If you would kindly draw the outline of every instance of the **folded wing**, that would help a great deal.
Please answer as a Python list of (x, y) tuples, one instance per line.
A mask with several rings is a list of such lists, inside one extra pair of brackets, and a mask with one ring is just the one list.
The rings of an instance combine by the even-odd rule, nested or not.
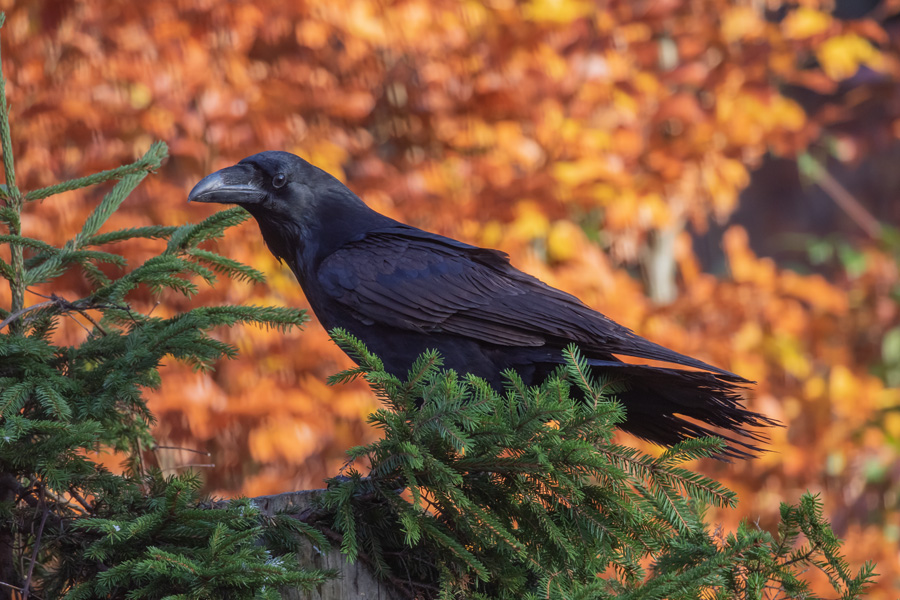
[(318, 269), (318, 279), (329, 297), (353, 311), (362, 321), (418, 331), (450, 333), (501, 346), (562, 348), (574, 341), (589, 358), (609, 360), (618, 355), (663, 361), (708, 371), (730, 381), (746, 382), (739, 376), (650, 342), (586, 306), (580, 300), (512, 267), (505, 254), (468, 245), (406, 226), (400, 226), (370, 232), (362, 239), (347, 244), (326, 258)]

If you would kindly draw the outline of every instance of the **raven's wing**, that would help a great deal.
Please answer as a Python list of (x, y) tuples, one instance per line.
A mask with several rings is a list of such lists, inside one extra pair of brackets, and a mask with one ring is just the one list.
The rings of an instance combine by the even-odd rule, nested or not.
[(612, 359), (614, 354), (668, 362), (710, 371), (736, 381), (746, 381), (738, 376), (648, 341), (583, 304), (580, 300), (512, 267), (506, 255), (498, 251), (479, 248), (406, 226), (399, 226), (370, 232), (363, 238), (345, 245), (324, 259), (318, 270), (317, 279), (328, 296), (354, 313), (362, 322), (430, 333), (450, 333), (502, 346), (548, 346), (560, 348), (574, 341), (589, 358)]

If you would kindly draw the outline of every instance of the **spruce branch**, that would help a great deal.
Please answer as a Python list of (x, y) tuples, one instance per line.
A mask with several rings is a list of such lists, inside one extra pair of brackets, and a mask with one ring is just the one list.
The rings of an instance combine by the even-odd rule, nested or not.
[[(7, 201), (12, 203), (16, 214), (21, 210), (21, 196), (16, 184), (9, 116), (9, 109), (7, 104), (6, 85), (5, 75), (0, 67), (0, 148), (3, 154), (3, 163), (6, 183), (5, 194)], [(0, 29), (5, 23), (5, 13), (0, 13)]]
[(206, 219), (196, 224), (187, 224), (178, 228), (170, 235), (167, 249), (168, 253), (179, 253), (194, 248), (199, 244), (205, 241), (221, 237), (227, 228), (237, 226), (251, 217), (242, 207), (233, 207), (215, 213)]
[[(198, 278), (212, 284), (218, 276), (261, 282), (259, 271), (195, 246), (246, 219), (244, 211), (222, 211), (195, 225), (142, 227), (99, 232), (144, 177), (159, 167), (167, 152), (164, 143), (155, 143), (136, 163), (22, 194), (15, 187), (8, 112), (0, 69), (0, 134), (7, 185), (0, 188), (0, 219), (8, 230), (0, 235), (0, 243), (10, 247), (11, 261), (0, 260), (0, 274), (12, 288), (12, 305), (0, 309), (0, 498), (2, 550), (0, 554), (0, 579), (26, 597), (109, 598), (170, 596), (192, 590), (186, 597), (274, 598), (279, 585), (312, 589), (334, 574), (296, 565), (296, 535), (325, 542), (310, 526), (278, 518), (264, 518), (244, 500), (213, 510), (198, 493), (199, 479), (189, 473), (170, 479), (144, 465), (143, 448), (155, 446), (149, 431), (155, 419), (145, 404), (144, 390), (159, 386), (161, 361), (168, 355), (201, 368), (210, 368), (219, 360), (236, 356), (236, 349), (210, 335), (213, 328), (248, 323), (284, 331), (305, 324), (305, 311), (287, 308), (242, 306), (203, 307), (164, 318), (133, 311), (126, 302), (129, 292), (140, 286), (194, 294)], [(22, 234), (21, 213), (24, 202), (111, 180), (118, 180), (84, 222), (79, 233), (60, 248)], [(72, 266), (81, 266), (91, 287), (86, 296), (72, 301), (54, 293), (26, 308), (24, 300), (27, 285), (52, 284)], [(95, 247), (135, 238), (169, 240), (177, 242), (163, 244), (158, 255), (129, 270), (122, 255)], [(78, 345), (56, 345), (51, 334), (61, 317), (72, 318), (89, 333)], [(111, 474), (92, 459), (103, 447), (126, 453), (126, 475)], [(279, 540), (278, 550), (267, 550), (256, 542), (262, 538)], [(118, 268), (112, 274), (99, 269), (101, 262)]]
[(97, 301), (91, 298), (85, 298), (74, 301), (70, 301), (55, 294), (51, 294), (46, 301), (38, 303), (10, 314), (7, 318), (0, 322), (0, 331), (13, 322), (31, 312), (39, 311), (49, 308), (54, 308), (53, 314), (66, 314), (70, 312), (77, 312), (86, 318), (105, 335), (103, 328), (85, 311), (90, 310), (121, 310), (130, 313), (130, 308), (126, 305), (121, 305)]
[(28, 568), (22, 589), (22, 597), (28, 599), (29, 593), (32, 583), (32, 579), (37, 561), (37, 557), (41, 547), (41, 543), (44, 530), (50, 512), (48, 507), (44, 498), (44, 488), (42, 484), (40, 487), (41, 492), (39, 499), (39, 503), (42, 508), (42, 515), (33, 546)]
[[(657, 457), (611, 442), (614, 425), (622, 420), (622, 407), (609, 398), (610, 384), (591, 379), (576, 349), (569, 350), (564, 368), (540, 386), (526, 387), (514, 373), (508, 373), (506, 393), (501, 395), (477, 378), (440, 370), (437, 355), (425, 352), (408, 372), (405, 382), (383, 372), (380, 361), (345, 331), (334, 330), (332, 339), (351, 352), (360, 365), (331, 379), (335, 382), (362, 375), (386, 404), (369, 418), (371, 423), (383, 430), (384, 439), (350, 450), (351, 460), (366, 456), (372, 466), (367, 478), (356, 472), (331, 481), (315, 523), (329, 522), (346, 555), (365, 558), (379, 574), (388, 566), (388, 578), (404, 577), (412, 590), (418, 581), (442, 582), (439, 590), (420, 589), (428, 598), (449, 597), (463, 588), (475, 598), (503, 598), (551, 589), (553, 597), (696, 598), (705, 590), (719, 598), (739, 598), (777, 588), (785, 591), (785, 598), (802, 598), (808, 588), (802, 569), (815, 568), (826, 574), (843, 597), (858, 598), (874, 572), (868, 564), (852, 575), (817, 505), (804, 499), (798, 509), (784, 509), (778, 544), (767, 533), (743, 526), (723, 543), (704, 524), (701, 510), (706, 506), (732, 507), (736, 496), (719, 483), (683, 467), (683, 462), (712, 455), (722, 447), (721, 439), (686, 440)], [(587, 400), (575, 400), (568, 393), (572, 379)], [(810, 540), (811, 548), (794, 549), (800, 534)]]
[(166, 239), (179, 228), (172, 226), (157, 226), (159, 225), (119, 230), (105, 233), (95, 234), (83, 240), (83, 246), (102, 245), (136, 238), (151, 239)]
[[(154, 142), (143, 156), (132, 164), (99, 172), (88, 176), (74, 179), (61, 183), (31, 191), (25, 194), (25, 200), (30, 201), (41, 200), (62, 193), (96, 185), (112, 180), (120, 180), (124, 181), (129, 178), (137, 178), (136, 182), (125, 184), (133, 189), (146, 175), (157, 170), (168, 154), (167, 146), (162, 142)], [(115, 201), (115, 195), (107, 203), (103, 210), (107, 210), (111, 203)], [(92, 227), (102, 217), (99, 215), (93, 219)], [(98, 223), (102, 225), (104, 218)], [(98, 229), (99, 225), (94, 230)]]
[[(23, 204), (23, 199), (16, 183), (9, 114), (9, 108), (7, 102), (5, 74), (0, 63), (0, 146), (6, 182), (3, 191), (5, 203), (4, 220), (7, 224), (10, 234), (18, 236), (21, 232), (21, 220), (20, 216)], [(12, 297), (10, 312), (18, 311), (24, 307), (24, 290), (27, 284), (24, 283), (24, 251), (20, 246), (12, 246), (10, 250), (11, 256), (10, 269), (4, 268), (4, 277), (8, 280)], [(5, 22), (5, 13), (0, 13), (0, 29)], [(21, 328), (14, 328), (13, 333), (17, 334), (21, 332)]]

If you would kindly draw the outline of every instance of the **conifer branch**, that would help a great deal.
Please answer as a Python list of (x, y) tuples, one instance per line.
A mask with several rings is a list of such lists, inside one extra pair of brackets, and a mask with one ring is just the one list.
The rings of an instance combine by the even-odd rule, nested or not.
[[(352, 372), (365, 375), (374, 391), (386, 398), (386, 407), (373, 414), (370, 421), (384, 431), (385, 439), (351, 451), (352, 458), (367, 456), (372, 466), (365, 480), (356, 472), (347, 480), (335, 481), (324, 497), (323, 508), (335, 515), (332, 524), (348, 557), (367, 552), (378, 573), (387, 564), (394, 576), (415, 571), (426, 581), (442, 581), (442, 588), (429, 597), (444, 597), (464, 583), (469, 592), (493, 599), (489, 589), (513, 590), (524, 579), (535, 577), (562, 597), (609, 597), (609, 590), (622, 597), (697, 597), (703, 588), (725, 597), (753, 592), (743, 582), (779, 582), (790, 594), (805, 588), (798, 570), (813, 565), (830, 577), (836, 589), (860, 591), (872, 577), (866, 566), (853, 577), (828, 534), (821, 513), (803, 500), (799, 514), (784, 513), (787, 540), (805, 532), (817, 551), (801, 555), (799, 563), (783, 565), (790, 544), (771, 544), (771, 557), (760, 563), (760, 552), (748, 553), (746, 549), (768, 543), (765, 533), (744, 528), (724, 546), (707, 533), (697, 507), (733, 505), (734, 494), (714, 481), (679, 466), (682, 462), (706, 456), (721, 448), (721, 440), (687, 440), (656, 458), (610, 442), (614, 425), (622, 419), (622, 407), (606, 398), (609, 383), (580, 378), (587, 398), (597, 399), (597, 406), (587, 408), (569, 396), (567, 383), (552, 377), (536, 389), (522, 385), (512, 373), (505, 396), (485, 387), (480, 379), (440, 371), (431, 352), (420, 357), (403, 382), (386, 375), (362, 344), (337, 330), (331, 335), (355, 354), (361, 366)], [(570, 377), (580, 369), (578, 350), (572, 349), (561, 377)], [(645, 573), (641, 560), (655, 560), (652, 573)], [(613, 579), (599, 579), (597, 573), (618, 573)], [(410, 497), (399, 496), (397, 485), (404, 485)], [(743, 568), (751, 578), (733, 576)], [(421, 398), (419, 408), (409, 398)], [(808, 515), (809, 526), (798, 515)]]
[(39, 502), (42, 507), (42, 515), (33, 546), (28, 568), (22, 589), (22, 597), (26, 599), (29, 597), (29, 593), (32, 583), (32, 579), (37, 561), (38, 554), (40, 550), (45, 525), (50, 512), (44, 500), (43, 487), (41, 485), (41, 492)]
[[(7, 201), (11, 201), (16, 212), (21, 211), (21, 200), (20, 193), (17, 187), (13, 156), (9, 114), (6, 91), (6, 78), (1, 66), (0, 68), (0, 148), (4, 157), (2, 157), (6, 182), (4, 191)], [(0, 13), (0, 29), (5, 23), (5, 13)]]
[(96, 185), (112, 180), (123, 180), (129, 177), (137, 177), (137, 181), (131, 186), (133, 188), (148, 174), (158, 169), (168, 154), (168, 150), (165, 144), (161, 142), (154, 142), (143, 156), (132, 164), (99, 172), (85, 177), (78, 178), (61, 183), (31, 191), (25, 194), (25, 200), (30, 201), (41, 200), (62, 193)]
[(0, 323), (0, 332), (8, 325), (27, 313), (50, 306), (57, 305), (55, 300), (44, 301), (26, 308), (21, 309), (12, 313)]

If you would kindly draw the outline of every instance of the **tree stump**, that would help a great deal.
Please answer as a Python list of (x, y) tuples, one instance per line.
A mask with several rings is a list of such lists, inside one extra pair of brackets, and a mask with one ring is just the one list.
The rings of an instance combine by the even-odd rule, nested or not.
[[(351, 599), (374, 600), (408, 600), (407, 596), (399, 592), (388, 583), (378, 580), (361, 560), (354, 563), (348, 562), (337, 547), (317, 548), (307, 540), (298, 553), (300, 564), (313, 568), (338, 570), (338, 578), (330, 580), (315, 590), (307, 592), (297, 589), (283, 589), (281, 593), (284, 600), (347, 600)], [(291, 508), (301, 511), (312, 507), (316, 498), (322, 494), (325, 490), (307, 490), (254, 498), (253, 502), (264, 514), (271, 515), (279, 511)]]

